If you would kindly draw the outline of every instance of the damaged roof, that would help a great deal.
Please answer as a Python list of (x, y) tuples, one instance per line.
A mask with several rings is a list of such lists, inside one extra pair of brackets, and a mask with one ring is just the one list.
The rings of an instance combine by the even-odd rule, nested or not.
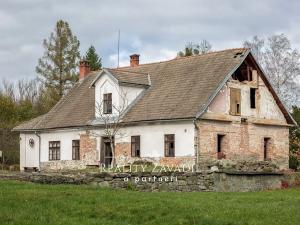
[[(191, 119), (201, 115), (209, 103), (226, 81), (231, 74), (239, 67), (249, 53), (249, 49), (240, 48), (238, 49), (231, 49), (194, 56), (177, 58), (168, 61), (138, 65), (133, 67), (125, 67), (114, 69), (104, 69), (114, 76), (119, 82), (124, 83), (143, 85), (149, 86), (144, 93), (126, 113), (123, 120), (128, 123), (133, 122), (178, 119)], [(99, 77), (103, 71), (92, 72), (81, 82), (76, 84), (69, 93), (56, 104), (55, 107), (46, 114), (18, 126), (13, 130), (35, 130), (72, 127), (85, 126), (90, 126), (93, 119), (95, 119), (95, 92), (92, 86)], [(292, 119), (284, 107), (279, 105), (285, 115), (288, 122), (293, 123)]]

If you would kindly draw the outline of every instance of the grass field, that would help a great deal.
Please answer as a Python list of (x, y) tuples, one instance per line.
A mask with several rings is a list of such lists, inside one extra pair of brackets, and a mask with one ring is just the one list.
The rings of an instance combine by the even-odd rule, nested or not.
[(106, 225), (115, 224), (201, 224), (205, 225), (216, 224), (228, 225), (231, 224), (242, 224), (287, 225), (291, 224), (295, 225), (300, 224), (300, 189), (295, 189), (272, 191), (249, 193), (146, 193), (130, 191), (107, 189), (90, 186), (56, 185), (44, 185), (7, 181), (0, 181), (0, 224), (32, 225), (39, 224), (43, 225), (52, 224), (102, 224)]

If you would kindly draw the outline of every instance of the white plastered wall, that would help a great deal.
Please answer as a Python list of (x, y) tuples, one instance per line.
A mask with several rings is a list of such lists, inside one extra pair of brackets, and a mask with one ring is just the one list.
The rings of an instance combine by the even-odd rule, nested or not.
[(115, 78), (114, 78), (110, 75), (106, 74), (102, 74), (102, 75), (99, 80), (95, 83), (95, 102), (96, 100), (95, 107), (96, 105), (95, 113), (96, 117), (99, 117), (99, 110), (102, 110), (103, 94), (109, 93), (113, 93), (112, 94), (113, 114), (117, 114), (116, 109), (114, 108), (120, 109), (124, 109), (134, 101), (141, 93), (141, 92), (146, 89), (142, 86), (141, 87), (129, 86), (120, 86)]
[[(38, 136), (33, 133), (21, 133), (20, 136), (20, 169), (24, 171), (24, 167), (34, 167), (38, 168), (39, 166), (39, 140)], [(30, 147), (29, 140), (32, 139), (34, 140), (34, 145)]]
[(164, 157), (164, 134), (175, 134), (175, 156), (195, 156), (194, 143), (194, 125), (192, 121), (186, 121), (182, 122), (176, 121), (178, 122), (161, 123), (151, 124), (147, 124), (136, 126), (127, 127), (122, 129), (119, 134), (116, 138), (116, 143), (131, 142), (131, 136), (140, 135), (141, 157)]

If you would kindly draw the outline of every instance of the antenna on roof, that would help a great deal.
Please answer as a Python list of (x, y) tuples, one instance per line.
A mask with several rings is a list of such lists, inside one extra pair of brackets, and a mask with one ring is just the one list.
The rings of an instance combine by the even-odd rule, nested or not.
[(119, 68), (119, 56), (120, 42), (120, 28), (118, 31), (118, 65), (117, 63), (118, 66), (117, 67)]

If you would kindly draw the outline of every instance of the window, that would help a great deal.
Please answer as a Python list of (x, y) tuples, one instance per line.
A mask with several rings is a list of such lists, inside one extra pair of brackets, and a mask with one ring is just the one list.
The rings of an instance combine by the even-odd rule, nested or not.
[(269, 155), (267, 154), (269, 154), (270, 142), (270, 138), (264, 138), (264, 161), (270, 160), (269, 159)]
[(111, 114), (112, 112), (112, 94), (110, 93), (106, 93), (108, 94), (104, 94), (103, 97), (103, 113), (106, 114)]
[(78, 140), (72, 140), (72, 160), (80, 160), (80, 141)]
[(256, 109), (256, 88), (250, 88), (250, 107), (254, 109), (255, 107)]
[(131, 136), (131, 156), (134, 157), (140, 157), (140, 136)]
[(221, 134), (218, 134), (217, 137), (217, 158), (220, 159), (225, 158), (224, 151), (224, 139), (225, 135)]
[(241, 113), (241, 90), (239, 89), (234, 88), (230, 88), (230, 114), (233, 115), (240, 115)]
[(49, 161), (52, 160), (60, 160), (60, 141), (50, 141), (49, 144)]
[(175, 135), (173, 134), (166, 134), (165, 137), (165, 157), (174, 157), (175, 155)]

